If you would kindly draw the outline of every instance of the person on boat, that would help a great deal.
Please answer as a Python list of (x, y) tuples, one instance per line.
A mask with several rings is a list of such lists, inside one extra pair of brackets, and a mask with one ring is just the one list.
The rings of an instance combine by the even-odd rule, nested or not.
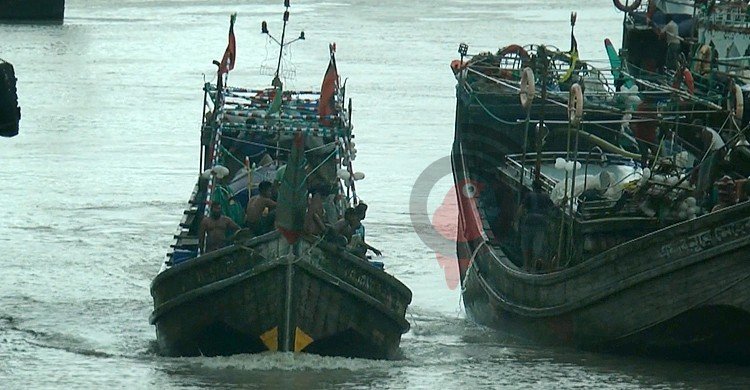
[(222, 248), (228, 244), (227, 238), (230, 233), (240, 230), (240, 227), (228, 217), (222, 214), (222, 205), (218, 202), (212, 202), (209, 217), (202, 219), (199, 228), (199, 247), (204, 254)]
[(247, 227), (257, 235), (261, 235), (268, 232), (273, 229), (274, 211), (277, 204), (272, 198), (273, 186), (269, 181), (264, 181), (259, 184), (259, 195), (254, 196), (249, 199), (246, 209), (245, 218), (245, 223)]
[[(711, 192), (715, 180), (719, 178), (721, 167), (724, 157), (725, 144), (719, 133), (709, 127), (703, 127), (700, 133), (700, 137), (703, 144), (703, 158), (698, 167), (697, 177), (695, 181), (696, 187), (696, 191), (700, 194), (707, 192)], [(697, 119), (693, 124), (702, 124)]]
[(365, 233), (365, 228), (363, 224), (361, 222), (362, 221), (366, 218), (366, 214), (368, 207), (368, 205), (363, 202), (360, 201), (354, 208), (359, 214), (360, 219), (360, 224), (358, 228), (356, 229), (355, 234), (359, 235), (364, 241)]
[(304, 229), (305, 233), (317, 236), (323, 235), (328, 228), (325, 223), (325, 212), (323, 204), (323, 200), (328, 194), (326, 187), (316, 187), (309, 190), (310, 194), (307, 211), (305, 216), (304, 225)]
[(345, 239), (345, 245), (350, 242), (355, 230), (358, 226), (360, 224), (359, 215), (354, 208), (347, 208), (344, 213), (343, 218), (339, 219), (333, 226), (333, 233), (336, 235)]
[(665, 39), (667, 46), (667, 50), (665, 64), (666, 67), (671, 70), (678, 70), (679, 65), (679, 61), (678, 61), (681, 49), (681, 43), (682, 39), (679, 35), (679, 26), (673, 19), (671, 14), (666, 14), (666, 24), (660, 31), (660, 35)]
[(641, 158), (642, 166), (645, 167), (649, 165), (649, 160), (651, 155), (655, 154), (655, 147), (657, 143), (657, 132), (658, 124), (654, 119), (656, 115), (653, 98), (647, 93), (637, 107), (634, 117), (642, 120), (631, 123), (630, 127), (633, 132), (639, 147), (641, 154)]
[(714, 184), (717, 190), (717, 195), (718, 203), (710, 210), (713, 212), (729, 207), (737, 203), (736, 190), (734, 181), (729, 175), (725, 175)]
[(366, 250), (370, 250), (377, 256), (382, 256), (382, 252), (376, 248), (366, 243), (365, 238), (365, 228), (362, 222), (365, 218), (368, 207), (364, 202), (359, 202), (354, 208), (359, 216), (359, 225), (354, 231), (354, 236), (361, 240), (361, 244)]
[(545, 257), (544, 250), (546, 240), (545, 236), (547, 225), (548, 212), (553, 208), (553, 204), (548, 194), (542, 191), (541, 180), (535, 179), (532, 185), (533, 191), (525, 194), (520, 205), (519, 212), (521, 243), (523, 258), (524, 262), (523, 266), (526, 271), (532, 271), (534, 267), (534, 263), (540, 260), (543, 262)]
[(343, 218), (338, 221), (333, 227), (333, 232), (336, 237), (338, 242), (345, 245), (346, 249), (352, 253), (362, 258), (366, 258), (366, 254), (367, 250), (371, 250), (378, 256), (383, 255), (380, 251), (373, 247), (365, 243), (362, 237), (356, 233), (361, 225), (361, 212), (350, 207), (346, 209)]

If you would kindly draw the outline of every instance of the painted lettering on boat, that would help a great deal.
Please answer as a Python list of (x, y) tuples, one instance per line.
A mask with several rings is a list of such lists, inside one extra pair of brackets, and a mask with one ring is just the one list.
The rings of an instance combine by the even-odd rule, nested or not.
[(665, 244), (660, 248), (660, 254), (663, 258), (694, 254), (707, 249), (718, 245), (724, 242), (747, 235), (750, 231), (750, 218), (746, 218), (729, 224), (719, 226), (714, 228), (671, 243)]
[(360, 289), (367, 291), (371, 290), (372, 279), (368, 275), (360, 273), (355, 269), (348, 269), (346, 272), (347, 279), (349, 279), (349, 282), (354, 284), (354, 286)]

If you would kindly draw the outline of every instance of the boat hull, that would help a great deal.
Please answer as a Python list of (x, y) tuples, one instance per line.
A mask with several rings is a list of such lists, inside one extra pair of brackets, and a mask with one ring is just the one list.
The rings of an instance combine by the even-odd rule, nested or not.
[(19, 131), (19, 124), (21, 117), (21, 110), (18, 104), (18, 100), (16, 83), (17, 81), (13, 65), (7, 62), (0, 60), (0, 136), (5, 137), (12, 137), (17, 135)]
[[(481, 199), (460, 197), (459, 202), (459, 229), (468, 239), (458, 243), (458, 258), (470, 258), (469, 266), (462, 269), (463, 299), (468, 316), (476, 322), (543, 343), (579, 347), (584, 349), (623, 352), (698, 360), (750, 362), (750, 263), (746, 262), (750, 254), (750, 203), (745, 203), (665, 228), (624, 243), (572, 267), (546, 274), (529, 274), (520, 269), (493, 237)], [(459, 137), (453, 149), (453, 168), (456, 185), (479, 178), (468, 164)]]
[(270, 351), (308, 352), (322, 355), (383, 359), (398, 358), (400, 335), (408, 330), (409, 325), (404, 319), (405, 309), (411, 299), (411, 292), (394, 278), (377, 269), (366, 262), (325, 243), (302, 240), (295, 246), (290, 246), (280, 234), (274, 232), (240, 245), (234, 245), (175, 266), (157, 276), (152, 285), (155, 308), (150, 320), (156, 327), (158, 343), (163, 354), (173, 356), (224, 355)]
[(65, 0), (0, 0), (0, 20), (10, 21), (31, 22), (35, 21), (62, 22), (64, 17)]

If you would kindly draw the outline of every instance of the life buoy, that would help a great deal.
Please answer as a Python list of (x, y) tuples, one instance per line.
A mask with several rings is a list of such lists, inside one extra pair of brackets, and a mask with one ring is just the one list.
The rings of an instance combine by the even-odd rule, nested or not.
[(502, 57), (508, 54), (517, 54), (521, 59), (523, 64), (524, 64), (531, 59), (528, 53), (524, 48), (520, 46), (515, 44), (510, 45), (505, 47), (498, 52), (498, 56)]
[(520, 102), (524, 109), (528, 109), (531, 105), (534, 99), (536, 91), (535, 88), (535, 79), (534, 74), (531, 68), (526, 67), (522, 70), (519, 93)]
[(681, 72), (676, 72), (672, 86), (672, 88), (676, 89), (680, 89), (682, 83), (686, 84), (689, 94), (693, 95), (695, 90), (695, 86), (694, 79), (691, 72), (687, 68), (683, 68)]
[(571, 126), (577, 127), (580, 123), (582, 118), (583, 110), (583, 102), (582, 89), (578, 83), (574, 83), (570, 88), (569, 95), (568, 107), (569, 119)]
[(743, 117), (744, 113), (744, 99), (741, 88), (738, 84), (733, 84), (733, 88), (729, 91), (729, 95), (727, 99), (727, 108), (734, 117), (736, 119), (741, 121)]
[(634, 0), (632, 4), (627, 5), (623, 5), (621, 1), (619, 0), (613, 0), (614, 6), (618, 9), (624, 12), (628, 12), (629, 13), (635, 11), (640, 5), (642, 1), (640, 0)]

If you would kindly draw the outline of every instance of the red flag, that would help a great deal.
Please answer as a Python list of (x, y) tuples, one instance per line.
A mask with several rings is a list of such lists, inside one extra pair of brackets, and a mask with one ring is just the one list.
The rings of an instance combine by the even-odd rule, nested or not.
[(334, 54), (335, 52), (335, 44), (331, 44), (329, 47), (330, 51), (330, 61), (322, 83), (319, 103), (318, 106), (318, 112), (322, 122), (328, 122), (323, 117), (331, 115), (334, 113), (335, 105), (335, 101), (334, 97), (338, 87), (338, 81), (339, 77), (337, 71)]
[(220, 73), (222, 74), (227, 73), (234, 68), (236, 56), (236, 42), (233, 28), (235, 21), (236, 17), (236, 13), (231, 15), (230, 20), (230, 25), (228, 39), (228, 44), (222, 59), (220, 67)]

